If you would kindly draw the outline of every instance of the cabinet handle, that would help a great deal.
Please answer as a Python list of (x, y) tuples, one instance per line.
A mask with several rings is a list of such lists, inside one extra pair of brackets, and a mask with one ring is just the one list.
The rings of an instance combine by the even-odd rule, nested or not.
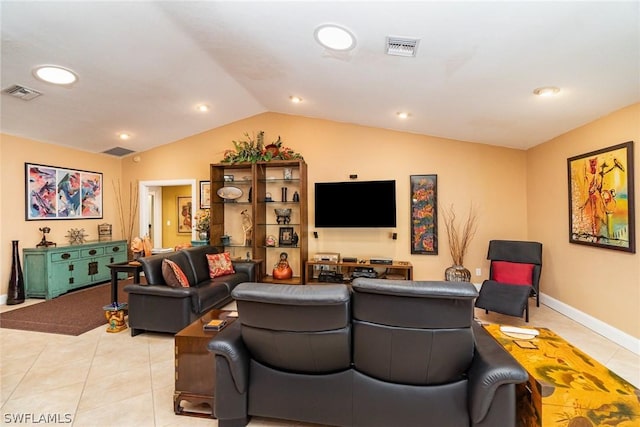
[(89, 251), (89, 254), (93, 256), (94, 255), (98, 252), (94, 249), (93, 249)]
[(74, 264), (70, 264), (68, 267), (68, 271), (74, 271)]
[(63, 253), (61, 256), (62, 259), (68, 259), (72, 256), (68, 253)]
[(113, 247), (112, 250), (114, 252), (118, 252), (120, 249), (120, 247), (116, 246), (117, 247)]

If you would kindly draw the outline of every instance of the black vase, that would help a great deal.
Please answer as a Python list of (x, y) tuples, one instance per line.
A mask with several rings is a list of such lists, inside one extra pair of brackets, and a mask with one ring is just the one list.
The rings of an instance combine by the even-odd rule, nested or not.
[(19, 255), (18, 244), (18, 240), (12, 240), (12, 257), (11, 274), (8, 289), (7, 305), (16, 305), (24, 302), (25, 298), (24, 280)]

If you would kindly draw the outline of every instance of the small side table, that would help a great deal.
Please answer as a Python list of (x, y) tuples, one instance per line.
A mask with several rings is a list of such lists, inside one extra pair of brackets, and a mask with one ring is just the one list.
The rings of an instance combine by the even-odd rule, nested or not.
[(140, 274), (142, 270), (142, 266), (140, 262), (136, 261), (125, 261), (127, 262), (116, 263), (107, 265), (111, 271), (111, 304), (118, 304), (118, 294), (117, 290), (118, 282), (118, 273), (124, 272), (125, 273), (133, 273), (133, 284), (140, 284)]
[(128, 307), (128, 303), (114, 303), (109, 305), (103, 306), (103, 310), (105, 310), (105, 316), (108, 322), (108, 325), (106, 331), (112, 333), (120, 332), (127, 329), (127, 325), (125, 321), (125, 311)]

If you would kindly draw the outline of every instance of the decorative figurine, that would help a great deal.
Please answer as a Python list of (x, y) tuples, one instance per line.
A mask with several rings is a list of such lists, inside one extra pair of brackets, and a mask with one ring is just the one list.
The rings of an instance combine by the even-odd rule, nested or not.
[(274, 279), (281, 280), (287, 279), (291, 279), (293, 274), (292, 270), (287, 259), (289, 255), (285, 252), (280, 253), (280, 258), (278, 262), (275, 266), (272, 273)]
[(43, 235), (42, 236), (42, 240), (35, 246), (38, 247), (43, 247), (56, 246), (56, 243), (48, 241), (47, 242), (46, 235), (50, 233), (51, 230), (50, 227), (42, 227), (44, 228), (39, 228), (39, 231), (41, 231)]
[(292, 210), (289, 208), (278, 208), (274, 210), (277, 218), (276, 219), (278, 224), (286, 224), (290, 223)]
[(276, 239), (274, 235), (269, 235), (266, 237), (265, 244), (268, 247), (275, 247), (276, 245)]
[(244, 234), (244, 239), (243, 246), (251, 245), (251, 239), (252, 221), (251, 217), (246, 209), (241, 212), (242, 220), (242, 227)]
[(293, 202), (298, 202), (300, 201), (300, 197), (298, 192), (296, 190), (293, 195)]
[(70, 244), (80, 244), (84, 243), (87, 236), (84, 229), (77, 229), (71, 228), (66, 236), (68, 239)]
[(297, 246), (298, 240), (299, 242), (299, 237), (297, 233), (296, 234), (295, 230), (292, 236), (291, 242), (293, 246)]

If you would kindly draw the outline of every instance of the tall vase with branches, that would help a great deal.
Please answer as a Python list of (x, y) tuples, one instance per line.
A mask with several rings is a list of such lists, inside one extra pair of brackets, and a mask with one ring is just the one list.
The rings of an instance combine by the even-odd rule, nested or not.
[(139, 192), (138, 187), (132, 183), (129, 183), (129, 193), (128, 206), (126, 206), (122, 195), (120, 182), (118, 179), (116, 185), (116, 181), (112, 181), (118, 211), (118, 217), (124, 239), (127, 241), (127, 251), (129, 260), (133, 260), (133, 251), (131, 247), (135, 222), (137, 217), (139, 198)]
[(471, 275), (470, 271), (463, 266), (464, 258), (470, 243), (474, 236), (477, 230), (478, 215), (475, 207), (471, 205), (466, 219), (463, 223), (461, 228), (457, 221), (456, 213), (452, 204), (449, 207), (443, 210), (443, 215), (449, 243), (449, 248), (453, 263), (453, 265), (445, 270), (445, 280), (450, 281), (470, 281)]

